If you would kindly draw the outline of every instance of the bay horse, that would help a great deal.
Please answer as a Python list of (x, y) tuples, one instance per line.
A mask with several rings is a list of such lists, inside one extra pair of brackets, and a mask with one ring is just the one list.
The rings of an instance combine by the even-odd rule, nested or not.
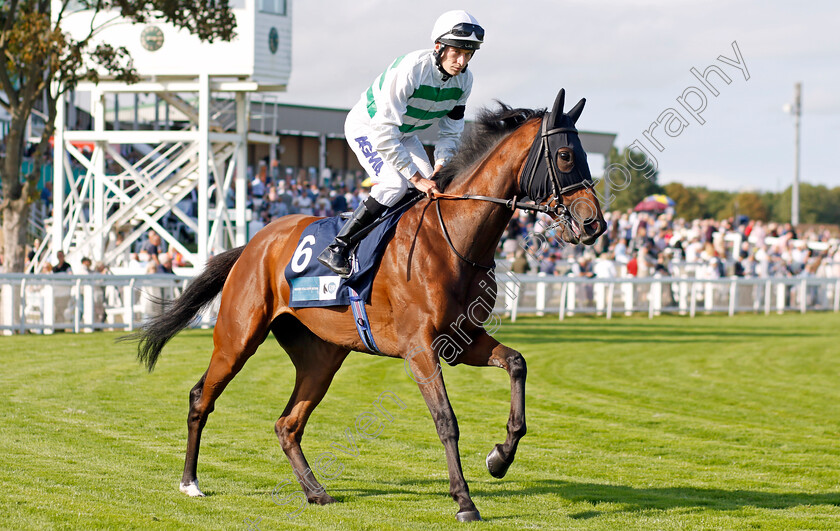
[[(492, 272), (495, 251), (516, 207), (554, 214), (565, 221), (557, 225), (565, 241), (592, 245), (606, 227), (575, 125), (585, 103), (583, 99), (567, 113), (563, 112), (565, 92), (561, 89), (549, 114), (545, 110), (515, 109), (499, 103), (499, 110), (482, 110), (454, 159), (436, 176), (441, 196), (416, 202), (399, 221), (381, 260), (366, 310), (379, 355), (403, 359), (429, 408), (446, 455), (451, 495), (459, 507), (456, 517), (461, 521), (481, 520), (462, 472), (458, 448), (459, 428), (447, 395), (439, 363), (441, 356), (452, 365), (493, 366), (507, 370), (511, 384), (511, 404), (505, 442), (494, 446), (485, 462), (492, 476), (502, 478), (513, 461), (519, 441), (525, 434), (525, 360), (519, 352), (496, 341), (484, 328), (493, 304), (476, 307), (470, 303), (488, 292), (496, 297), (496, 285)], [(149, 320), (135, 335), (139, 359), (151, 372), (166, 342), (191, 322), (195, 315), (221, 292), (221, 302), (213, 334), (214, 347), (209, 367), (189, 393), (188, 442), (180, 490), (190, 496), (204, 496), (198, 486), (197, 465), (201, 432), (221, 393), (271, 332), (296, 366), (296, 380), (290, 399), (275, 425), (275, 432), (309, 503), (325, 504), (335, 502), (312, 473), (299, 443), (308, 419), (327, 391), (333, 378), (351, 350), (373, 354), (360, 339), (350, 307), (290, 308), (290, 287), (283, 274), (304, 228), (319, 218), (289, 214), (261, 229), (248, 244), (210, 258), (203, 272), (159, 316)], [(453, 360), (434, 349), (434, 340), (457, 325), (465, 346)], [(417, 345), (428, 347), (418, 354)]]

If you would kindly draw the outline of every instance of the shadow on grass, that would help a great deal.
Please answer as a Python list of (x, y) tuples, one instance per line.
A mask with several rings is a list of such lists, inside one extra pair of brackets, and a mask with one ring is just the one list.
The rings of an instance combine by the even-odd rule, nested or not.
[[(578, 483), (566, 481), (538, 481), (529, 483), (518, 489), (508, 489), (504, 492), (483, 492), (479, 485), (474, 490), (476, 497), (504, 497), (512, 494), (529, 496), (549, 494), (555, 494), (574, 502), (585, 502), (596, 506), (605, 503), (616, 504), (618, 512), (631, 512), (685, 508), (700, 508), (718, 511), (733, 511), (748, 507), (764, 509), (787, 509), (800, 506), (827, 505), (840, 506), (840, 491), (818, 494), (799, 492), (767, 492), (751, 490), (683, 487), (643, 488), (595, 483)], [(586, 510), (568, 515), (572, 518), (582, 520), (596, 517), (605, 512), (617, 512), (613, 511)]]
[[(724, 339), (728, 342), (751, 342), (756, 339), (779, 338), (805, 338), (818, 336), (817, 332), (785, 331), (774, 328), (737, 328), (729, 327), (726, 331), (716, 327), (695, 328), (653, 325), (649, 323), (608, 325), (601, 323), (566, 325), (543, 323), (524, 323), (516, 328), (501, 329), (499, 337), (503, 336), (505, 341), (529, 344), (547, 343), (555, 340), (605, 343), (707, 343), (711, 340), (719, 340)], [(544, 335), (548, 332), (552, 332), (554, 337)]]
[[(573, 502), (584, 502), (594, 505), (607, 503), (619, 505), (620, 512), (634, 512), (648, 510), (665, 510), (677, 508), (703, 508), (721, 511), (737, 510), (746, 507), (769, 509), (786, 509), (799, 506), (827, 505), (840, 507), (840, 492), (817, 493), (773, 492), (733, 489), (734, 490), (688, 487), (642, 488), (619, 485), (544, 480), (540, 481), (497, 483), (498, 489), (487, 483), (472, 482), (470, 489), (474, 500), (480, 504), (480, 498), (497, 498), (502, 497), (556, 495)], [(444, 480), (417, 480), (411, 482), (390, 484), (388, 488), (352, 488), (347, 490), (354, 493), (343, 498), (378, 496), (398, 493), (403, 494), (413, 493), (419, 496), (428, 496), (428, 489), (414, 490), (412, 486), (439, 484), (442, 496), (448, 492), (448, 483)], [(589, 510), (568, 515), (572, 518), (585, 519), (595, 517), (605, 511)]]
[[(735, 489), (731, 490), (710, 488), (682, 487), (652, 488), (640, 488), (627, 486), (592, 483), (581, 483), (562, 481), (537, 481), (528, 483), (520, 488), (483, 492), (478, 484), (474, 490), (476, 496), (496, 497), (512, 495), (532, 495), (555, 494), (571, 501), (594, 504), (611, 503), (622, 505), (624, 511), (634, 511), (654, 509), (693, 508), (707, 508), (717, 510), (734, 510), (746, 507), (773, 509), (783, 509), (806, 505), (825, 505), (840, 506), (840, 492), (819, 493), (771, 492)], [(572, 516), (579, 518), (590, 518), (593, 511), (588, 511)]]

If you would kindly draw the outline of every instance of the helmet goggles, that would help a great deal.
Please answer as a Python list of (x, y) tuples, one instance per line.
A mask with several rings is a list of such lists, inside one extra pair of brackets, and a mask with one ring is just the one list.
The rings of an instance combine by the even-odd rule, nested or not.
[(465, 23), (459, 23), (453, 27), (447, 34), (456, 37), (469, 37), (474, 33), (478, 41), (483, 41), (485, 32), (483, 28), (477, 24)]

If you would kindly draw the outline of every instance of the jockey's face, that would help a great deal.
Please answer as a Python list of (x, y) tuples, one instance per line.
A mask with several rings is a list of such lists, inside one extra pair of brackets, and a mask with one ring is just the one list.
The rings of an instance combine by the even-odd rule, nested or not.
[[(446, 72), (452, 76), (460, 74), (466, 67), (474, 52), (470, 50), (467, 50), (450, 46), (446, 46), (444, 51), (441, 56), (441, 65)], [(434, 48), (438, 50), (443, 46), (438, 42)]]

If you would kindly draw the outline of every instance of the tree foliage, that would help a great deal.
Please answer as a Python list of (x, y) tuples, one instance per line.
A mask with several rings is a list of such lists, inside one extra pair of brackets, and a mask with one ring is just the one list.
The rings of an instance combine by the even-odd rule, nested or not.
[[(823, 185), (813, 185), (806, 183), (801, 183), (799, 189), (799, 196), (800, 200), (799, 215), (800, 223), (840, 223), (840, 187), (829, 189)], [(790, 221), (791, 213), (792, 190), (790, 187), (780, 194), (778, 201), (783, 220)]]
[(678, 216), (687, 219), (693, 219), (702, 218), (706, 216), (705, 204), (700, 199), (705, 189), (694, 187), (687, 187), (680, 183), (669, 183), (664, 186), (664, 193), (676, 202), (675, 211)]
[[(22, 271), (24, 266), (24, 248), (30, 205), (37, 198), (36, 184), (49, 150), (50, 139), (54, 133), (57, 101), (83, 80), (99, 81), (101, 72), (113, 79), (129, 82), (138, 80), (129, 52), (123, 47), (116, 48), (106, 43), (94, 44), (95, 38), (102, 30), (113, 24), (127, 20), (138, 23), (153, 20), (169, 23), (194, 34), (204, 41), (229, 40), (235, 36), (235, 18), (227, 0), (163, 0), (141, 1), (119, 0), (63, 0), (58, 13), (51, 12), (51, 0), (7, 0), (0, 3), (0, 85), (4, 97), (0, 99), (0, 104), (10, 115), (9, 129), (3, 141), (4, 150), (0, 156), (0, 176), (2, 180), (2, 196), (0, 210), (3, 220), (3, 258), (6, 271)], [(73, 10), (90, 9), (95, 13), (89, 33), (78, 40), (62, 30), (62, 23), (70, 13), (71, 5)], [(32, 168), (28, 174), (21, 176), (21, 165), (27, 142), (25, 135), (28, 121), (34, 112), (44, 119), (45, 126), (31, 154)]]
[(761, 197), (757, 192), (742, 192), (733, 195), (728, 204), (727, 209), (733, 213), (733, 216), (746, 216), (751, 219), (766, 221), (768, 220), (768, 210)]
[[(779, 193), (746, 191), (736, 192), (708, 189), (702, 186), (686, 186), (682, 183), (674, 182), (659, 186), (657, 170), (642, 153), (624, 148), (621, 152), (613, 146), (608, 160), (611, 170), (603, 182), (598, 183), (596, 189), (602, 205), (611, 210), (630, 210), (647, 195), (663, 193), (674, 200), (676, 216), (686, 219), (725, 219), (743, 215), (751, 219), (766, 221), (791, 222), (791, 187)], [(825, 186), (800, 183), (800, 224), (840, 224), (840, 186), (829, 189)]]
[(610, 152), (608, 159), (608, 167), (604, 182), (599, 184), (599, 199), (604, 207), (614, 210), (624, 210), (633, 208), (648, 195), (663, 193), (663, 189), (658, 183), (658, 171), (643, 153), (626, 147), (620, 152), (617, 148), (613, 147)]

